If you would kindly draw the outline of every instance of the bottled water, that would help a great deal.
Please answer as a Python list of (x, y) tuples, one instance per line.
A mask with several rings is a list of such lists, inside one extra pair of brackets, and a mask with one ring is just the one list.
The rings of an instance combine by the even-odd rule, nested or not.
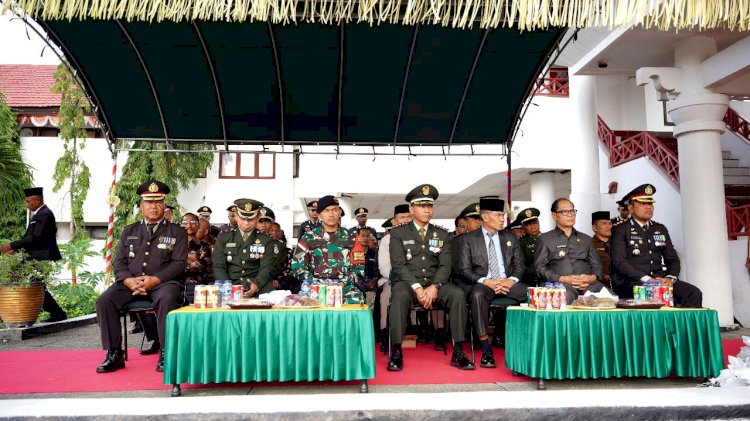
[(306, 279), (302, 283), (300, 290), (300, 294), (299, 292), (300, 297), (309, 297), (310, 295), (310, 286)]

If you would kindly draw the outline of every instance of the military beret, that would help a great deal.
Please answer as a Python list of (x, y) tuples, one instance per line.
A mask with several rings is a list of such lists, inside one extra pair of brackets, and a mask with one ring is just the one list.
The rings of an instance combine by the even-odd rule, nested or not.
[(380, 226), (383, 228), (387, 230), (393, 227), (392, 220), (393, 219), (388, 219)]
[(235, 212), (236, 210), (236, 205), (233, 204), (226, 208), (227, 211)]
[(258, 212), (263, 205), (263, 203), (252, 199), (243, 198), (235, 200), (236, 212), (237, 216), (242, 219), (253, 219), (257, 216)]
[(317, 201), (311, 201), (306, 204), (307, 208), (317, 208)]
[(476, 203), (472, 203), (466, 207), (462, 210), (458, 217), (461, 218), (471, 217), (476, 218), (480, 218), (480, 206), (479, 202), (474, 202)]
[(505, 200), (495, 197), (481, 197), (479, 203), (479, 209), (483, 211), (494, 211), (505, 212)]
[(409, 204), (399, 204), (394, 207), (394, 216), (403, 213), (410, 213)]
[(275, 215), (273, 211), (269, 208), (264, 206), (259, 209), (260, 216), (259, 220), (270, 220), (271, 222), (275, 222)]
[(355, 216), (363, 215), (367, 215), (369, 212), (367, 208), (362, 207), (355, 209)]
[(152, 179), (141, 184), (137, 189), (136, 193), (141, 196), (142, 200), (149, 201), (159, 201), (163, 200), (166, 195), (170, 192), (170, 188), (167, 185), (160, 181)]
[(413, 189), (406, 195), (405, 200), (412, 204), (423, 204), (432, 203), (438, 198), (439, 194), (437, 189), (433, 186), (429, 184), (425, 184), (417, 186)]
[(655, 187), (650, 184), (644, 184), (637, 187), (627, 194), (626, 197), (629, 203), (632, 201), (636, 201), (642, 203), (654, 203), (655, 201), (653, 195), (656, 191)]
[(591, 217), (592, 221), (592, 225), (597, 221), (601, 220), (605, 220), (609, 221), (610, 219), (610, 212), (608, 211), (596, 211), (598, 212), (593, 212)]
[(34, 188), (30, 188), (24, 189), (25, 197), (39, 196), (43, 196), (43, 188), (41, 187), (32, 187)]
[(211, 208), (207, 206), (203, 205), (205, 206), (201, 206), (197, 211), (198, 214), (209, 214), (209, 216), (212, 212)]
[(521, 224), (528, 224), (535, 221), (539, 219), (540, 213), (539, 209), (533, 208), (527, 208), (520, 212), (519, 216)]
[[(339, 200), (335, 197), (331, 195), (327, 195), (320, 198), (317, 202), (316, 212), (320, 213), (328, 207), (333, 206), (339, 206)], [(343, 215), (343, 208), (342, 210), (342, 217)]]

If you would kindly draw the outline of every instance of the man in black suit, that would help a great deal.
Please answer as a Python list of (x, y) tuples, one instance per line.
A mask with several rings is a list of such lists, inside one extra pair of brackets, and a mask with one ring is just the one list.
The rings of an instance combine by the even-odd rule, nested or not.
[(499, 297), (508, 297), (518, 302), (525, 301), (527, 286), (519, 282), (524, 272), (524, 260), (517, 238), (514, 234), (503, 231), (505, 215), (504, 211), (505, 201), (497, 198), (481, 198), (479, 204), (482, 225), (480, 229), (465, 234), (457, 238), (459, 254), (458, 265), (456, 272), (469, 301), (475, 329), (480, 340), (483, 351), (480, 366), (486, 368), (496, 367), (487, 332), (489, 316), (489, 306), (492, 300)]
[(611, 281), (614, 288), (621, 298), (633, 298), (633, 286), (640, 285), (644, 282), (653, 281), (658, 282), (664, 286), (673, 288), (674, 305), (682, 307), (700, 308), (702, 304), (702, 292), (695, 286), (679, 279), (680, 261), (674, 248), (667, 227), (653, 220), (655, 186), (645, 183), (633, 190), (626, 196), (631, 217), (623, 223), (612, 229), (611, 247), (612, 265)]
[[(151, 299), (157, 316), (157, 328), (160, 344), (165, 345), (165, 329), (167, 312), (178, 308), (177, 299), (183, 287), (183, 275), (186, 265), (188, 251), (187, 232), (181, 226), (164, 220), (165, 205), (164, 198), (170, 191), (169, 187), (160, 181), (150, 180), (140, 186), (136, 193), (141, 196), (140, 208), (143, 215), (143, 221), (126, 226), (121, 235), (117, 252), (113, 263), (116, 282), (105, 291), (96, 302), (97, 316), (101, 334), (103, 349), (108, 351), (105, 360), (97, 369), (98, 373), (112, 372), (125, 367), (124, 356), (121, 346), (122, 340), (119, 323), (119, 310), (134, 299), (146, 297)], [(156, 369), (163, 372), (164, 351), (162, 347)]]
[[(30, 259), (56, 261), (62, 259), (56, 240), (56, 222), (53, 212), (44, 204), (42, 187), (24, 189), (26, 207), (33, 214), (23, 238), (1, 246), (0, 251), (7, 254), (24, 249), (28, 254)], [(45, 288), (45, 293), (43, 305), (43, 310), (49, 313), (49, 317), (40, 322), (45, 323), (60, 321), (67, 319), (67, 314), (58, 304), (49, 292)]]

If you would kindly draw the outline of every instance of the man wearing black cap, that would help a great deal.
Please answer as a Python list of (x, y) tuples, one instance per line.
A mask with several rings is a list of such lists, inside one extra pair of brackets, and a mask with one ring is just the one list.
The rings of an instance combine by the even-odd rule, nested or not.
[(256, 228), (262, 233), (271, 237), (269, 244), (268, 243), (269, 249), (266, 251), (271, 254), (273, 258), (273, 265), (274, 269), (273, 278), (276, 282), (280, 286), (278, 280), (281, 276), (289, 263), (288, 258), (288, 249), (282, 241), (274, 239), (271, 235), (271, 230), (275, 221), (275, 213), (269, 208), (265, 206), (262, 206), (259, 211), (259, 216)]
[(612, 268), (611, 278), (613, 287), (621, 298), (633, 298), (633, 287), (649, 281), (655, 281), (673, 289), (674, 304), (681, 307), (700, 308), (702, 304), (702, 292), (695, 286), (679, 279), (680, 263), (677, 253), (674, 248), (667, 227), (652, 220), (654, 211), (654, 194), (656, 190), (651, 184), (644, 184), (633, 189), (627, 196), (628, 206), (631, 216), (629, 220), (613, 229), (611, 242)]
[[(43, 187), (24, 189), (26, 207), (31, 213), (31, 218), (23, 238), (1, 246), (0, 252), (8, 254), (24, 249), (30, 259), (56, 261), (62, 259), (56, 240), (57, 229), (54, 214), (44, 203), (43, 196)], [(40, 322), (48, 323), (66, 320), (68, 316), (45, 287), (43, 310), (49, 313), (49, 317)]]
[(617, 226), (623, 223), (629, 219), (630, 213), (628, 209), (628, 201), (626, 196), (620, 200), (616, 202), (618, 207), (618, 216), (611, 219), (613, 226)]
[(479, 204), (482, 223), (481, 228), (461, 236), (457, 273), (462, 286), (468, 297), (475, 329), (481, 344), (483, 353), (480, 366), (486, 368), (496, 367), (487, 332), (490, 302), (495, 298), (504, 297), (510, 298), (519, 303), (525, 301), (527, 288), (524, 284), (519, 282), (524, 272), (523, 256), (516, 236), (503, 231), (505, 216), (505, 201), (498, 198), (481, 198)]
[(317, 209), (318, 205), (318, 201), (314, 200), (309, 202), (306, 204), (309, 217), (309, 219), (305, 221), (300, 225), (297, 237), (299, 240), (305, 234), (320, 226), (321, 222), (320, 223), (319, 213)]
[(520, 238), (519, 242), (524, 258), (525, 270), (522, 282), (528, 286), (535, 287), (538, 283), (535, 265), (535, 253), (537, 240), (540, 234), (540, 228), (539, 219), (540, 211), (535, 208), (527, 208), (520, 212), (516, 219), (523, 229), (524, 235)]
[(235, 201), (238, 226), (236, 230), (222, 234), (217, 238), (213, 254), (213, 261), (214, 279), (219, 280), (231, 280), (233, 284), (241, 285), (245, 288), (244, 297), (252, 297), (274, 290), (273, 281), (275, 257), (273, 251), (272, 239), (257, 228), (260, 213), (263, 203), (252, 199), (243, 198)]
[(236, 229), (237, 225), (236, 210), (236, 205), (232, 204), (227, 209), (228, 224), (222, 225), (219, 230), (219, 234), (230, 231)]
[(200, 219), (203, 219), (209, 222), (210, 236), (215, 239), (220, 233), (220, 229), (210, 224), (210, 220), (212, 212), (210, 207), (204, 205), (198, 209), (197, 213)]
[(321, 217), (321, 225), (304, 235), (300, 238), (292, 258), (292, 272), (301, 282), (306, 281), (311, 285), (323, 282), (342, 285), (344, 303), (355, 304), (365, 302), (363, 292), (356, 286), (364, 278), (364, 265), (354, 263), (350, 257), (351, 252), (355, 246), (355, 234), (349, 230), (341, 227), (340, 222), (344, 213), (340, 206), (338, 198), (328, 195), (317, 200), (317, 212)]
[(482, 219), (480, 215), (480, 206), (479, 202), (474, 202), (469, 205), (463, 209), (459, 216), (465, 218), (466, 222), (466, 233), (471, 232), (476, 230), (482, 227)]
[(561, 282), (566, 290), (567, 304), (571, 304), (584, 291), (598, 292), (604, 287), (599, 281), (602, 277), (601, 263), (590, 236), (578, 231), (574, 228), (577, 211), (571, 201), (565, 198), (559, 198), (554, 201), (551, 207), (552, 217), (556, 223), (556, 228), (539, 236), (536, 245), (535, 267), (538, 279), (544, 282)]
[(611, 287), (610, 279), (611, 267), (611, 257), (610, 242), (612, 227), (612, 223), (610, 219), (610, 213), (607, 211), (597, 211), (592, 214), (592, 229), (594, 233), (592, 240), (601, 262), (603, 275), (601, 282), (607, 287)]
[(377, 238), (377, 231), (373, 228), (366, 225), (368, 219), (368, 215), (369, 211), (367, 208), (361, 207), (354, 210), (356, 220), (358, 224), (350, 229), (351, 231), (357, 233), (360, 229), (364, 228), (368, 229), (368, 230), (373, 238)]
[[(96, 302), (97, 316), (100, 328), (103, 348), (108, 351), (105, 360), (97, 369), (97, 373), (107, 373), (125, 367), (124, 356), (121, 346), (122, 337), (120, 331), (119, 310), (135, 299), (151, 298), (156, 313), (159, 342), (165, 344), (166, 313), (179, 307), (177, 300), (183, 286), (183, 277), (187, 259), (188, 248), (186, 231), (181, 227), (164, 219), (165, 197), (170, 191), (168, 186), (158, 180), (149, 180), (137, 188), (137, 194), (141, 197), (140, 208), (143, 215), (143, 221), (125, 226), (122, 232), (113, 265), (116, 282), (105, 291)], [(157, 371), (163, 371), (164, 351), (162, 347), (156, 367)]]
[(437, 189), (428, 183), (418, 186), (407, 194), (406, 201), (410, 203), (410, 212), (414, 218), (413, 222), (391, 230), (389, 250), (392, 268), (392, 290), (391, 305), (389, 309), (391, 353), (387, 369), (391, 371), (400, 371), (403, 367), (403, 356), (401, 345), (405, 331), (406, 321), (413, 304), (418, 303), (426, 309), (432, 308), (434, 303), (440, 302), (450, 313), (451, 333), (455, 342), (450, 364), (460, 369), (474, 369), (474, 366), (462, 350), (462, 343), (465, 339), (465, 329), (467, 317), (467, 310), (464, 291), (450, 282), (451, 268), (451, 252), (447, 230), (429, 223), (433, 216), (433, 204), (438, 195)]
[(519, 239), (525, 235), (525, 233), (522, 225), (520, 216), (517, 216), (506, 228), (506, 230), (514, 235)]
[(172, 222), (173, 211), (175, 210), (175, 207), (170, 205), (166, 205), (165, 208), (164, 219), (168, 221), (168, 222)]

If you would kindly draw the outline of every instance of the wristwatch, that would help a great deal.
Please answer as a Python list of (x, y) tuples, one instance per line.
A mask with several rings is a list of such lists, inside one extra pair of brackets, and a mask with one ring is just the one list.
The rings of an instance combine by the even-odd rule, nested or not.
[(438, 291), (442, 286), (444, 284), (440, 283), (435, 283), (437, 284), (433, 284), (436, 288)]

